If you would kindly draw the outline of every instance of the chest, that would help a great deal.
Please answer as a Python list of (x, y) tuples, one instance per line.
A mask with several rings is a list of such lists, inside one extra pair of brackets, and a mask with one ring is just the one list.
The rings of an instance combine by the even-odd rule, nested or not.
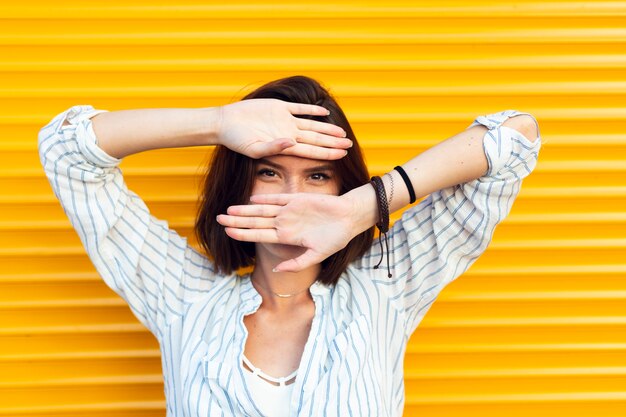
[(245, 344), (244, 354), (256, 367), (275, 377), (281, 377), (291, 374), (299, 367), (304, 349), (311, 331), (311, 326), (314, 314), (314, 306), (311, 308), (307, 306), (301, 311), (294, 314), (285, 314), (279, 315), (265, 312), (260, 310), (253, 314), (244, 317), (243, 321), (248, 334)]
[[(387, 314), (367, 314), (343, 300), (336, 300), (329, 294), (317, 295), (313, 319), (308, 322), (287, 319), (279, 320), (279, 325), (269, 325), (260, 315), (255, 317), (256, 304), (238, 298), (230, 310), (227, 299), (222, 310), (194, 304), (182, 319), (182, 328), (170, 327), (171, 342), (162, 343), (168, 406), (172, 415), (261, 416), (245, 378), (242, 354), (250, 355), (253, 364), (272, 376), (284, 376), (297, 369), (291, 397), (292, 415), (323, 416), (357, 415), (362, 416), (371, 415), (372, 410), (377, 410), (377, 415), (385, 416), (388, 408), (402, 383), (402, 351), (388, 346), (390, 336), (402, 333), (391, 330), (397, 318)], [(274, 369), (271, 364), (292, 364), (281, 369)], [(383, 304), (371, 302), (372, 307)], [(392, 382), (392, 376), (399, 378)]]

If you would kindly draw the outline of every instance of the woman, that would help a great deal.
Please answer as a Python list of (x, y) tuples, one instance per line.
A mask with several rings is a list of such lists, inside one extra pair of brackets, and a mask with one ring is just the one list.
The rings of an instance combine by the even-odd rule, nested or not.
[[(338, 104), (317, 82), (305, 77), (291, 77), (265, 85), (238, 103), (210, 109), (154, 109), (111, 112), (78, 105), (58, 115), (39, 132), (40, 155), (50, 182), (102, 278), (128, 302), (135, 315), (156, 335), (161, 347), (168, 416), (401, 416), (404, 403), (403, 362), (407, 341), (442, 288), (466, 270), (487, 247), (496, 225), (507, 215), (524, 179), (534, 168), (541, 143), (533, 116), (510, 111), (479, 118), (466, 130), (442, 142), (370, 183), (356, 139)], [(189, 247), (165, 222), (152, 218), (140, 198), (128, 190), (117, 165), (125, 155), (153, 148), (217, 144), (207, 177), (196, 227), (199, 240), (211, 259)], [(388, 248), (371, 242), (375, 223), (385, 232), (389, 214), (421, 196), (429, 196), (406, 212), (385, 235)], [(238, 276), (236, 269), (253, 265), (252, 272)]]

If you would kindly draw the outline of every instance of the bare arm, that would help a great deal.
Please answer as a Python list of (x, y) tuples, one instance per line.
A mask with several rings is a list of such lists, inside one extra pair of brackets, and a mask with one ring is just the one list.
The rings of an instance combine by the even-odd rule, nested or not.
[(152, 149), (175, 147), (210, 145), (217, 144), (215, 130), (211, 125), (215, 117), (215, 109), (211, 108), (190, 109), (176, 108), (156, 108), (152, 109), (138, 109), (124, 110), (101, 113), (92, 118), (93, 128), (97, 138), (99, 147), (112, 156), (119, 159), (129, 155)]
[(235, 151), (254, 158), (281, 153), (320, 159), (337, 159), (345, 156), (345, 149), (351, 146), (351, 141), (345, 138), (345, 132), (340, 128), (330, 124), (294, 117), (295, 114), (326, 115), (327, 109), (317, 106), (262, 99), (243, 101), (220, 107), (208, 108), (164, 108), (124, 110), (101, 113), (92, 118), (93, 128), (98, 140), (98, 146), (111, 156), (120, 159), (128, 155), (152, 149), (222, 144)]
[[(402, 166), (407, 173), (414, 187), (415, 194), (418, 199), (440, 189), (474, 180), (485, 174), (488, 168), (488, 163), (481, 141), (487, 130), (485, 126), (475, 126), (461, 132), (423, 152), (406, 163)], [(371, 227), (376, 223), (378, 214), (375, 195), (373, 187), (369, 184), (353, 190), (346, 194), (355, 204), (358, 214), (353, 218), (361, 220), (356, 227), (359, 233)], [(399, 173), (394, 170), (382, 177), (388, 196), (391, 180), (389, 176), (393, 176), (394, 188), (394, 198), (390, 205), (390, 213), (398, 210), (409, 204), (409, 194)], [(503, 126), (510, 127), (519, 131), (533, 143), (538, 137), (537, 128), (534, 119), (527, 115), (517, 115), (504, 122)]]

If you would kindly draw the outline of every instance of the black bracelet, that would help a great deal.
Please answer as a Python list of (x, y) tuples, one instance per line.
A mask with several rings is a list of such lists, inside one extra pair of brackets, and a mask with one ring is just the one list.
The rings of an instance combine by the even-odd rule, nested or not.
[(407, 174), (404, 169), (400, 166), (396, 166), (394, 169), (398, 172), (404, 181), (408, 189), (410, 200), (410, 204), (412, 204), (416, 201), (416, 197), (414, 189), (410, 180)]
[(376, 192), (377, 203), (379, 214), (379, 221), (375, 224), (379, 229), (381, 233), (386, 233), (389, 228), (389, 212), (388, 203), (384, 186), (382, 179), (378, 176), (374, 176), (371, 178), (371, 182)]
[(375, 191), (379, 216), (379, 219), (376, 225), (380, 232), (379, 241), (381, 252), (381, 258), (377, 265), (373, 267), (376, 269), (382, 264), (383, 256), (382, 236), (384, 235), (387, 254), (387, 260), (388, 278), (393, 277), (390, 271), (389, 258), (389, 250), (387, 234), (389, 227), (389, 208), (385, 190), (383, 180), (378, 176), (374, 176), (370, 179)]

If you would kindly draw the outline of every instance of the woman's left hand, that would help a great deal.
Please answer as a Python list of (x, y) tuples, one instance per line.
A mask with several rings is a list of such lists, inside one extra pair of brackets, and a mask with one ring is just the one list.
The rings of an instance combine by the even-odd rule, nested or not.
[(354, 226), (355, 208), (353, 202), (345, 195), (341, 196), (307, 193), (297, 193), (295, 194), (279, 194), (257, 195), (250, 198), (251, 204), (234, 206), (229, 207), (226, 215), (217, 216), (217, 222), (224, 226), (228, 236), (239, 241), (274, 243), (300, 246), (306, 248), (305, 252), (296, 258), (284, 261), (275, 267), (275, 271), (297, 272), (322, 261), (345, 247), (358, 232)]

